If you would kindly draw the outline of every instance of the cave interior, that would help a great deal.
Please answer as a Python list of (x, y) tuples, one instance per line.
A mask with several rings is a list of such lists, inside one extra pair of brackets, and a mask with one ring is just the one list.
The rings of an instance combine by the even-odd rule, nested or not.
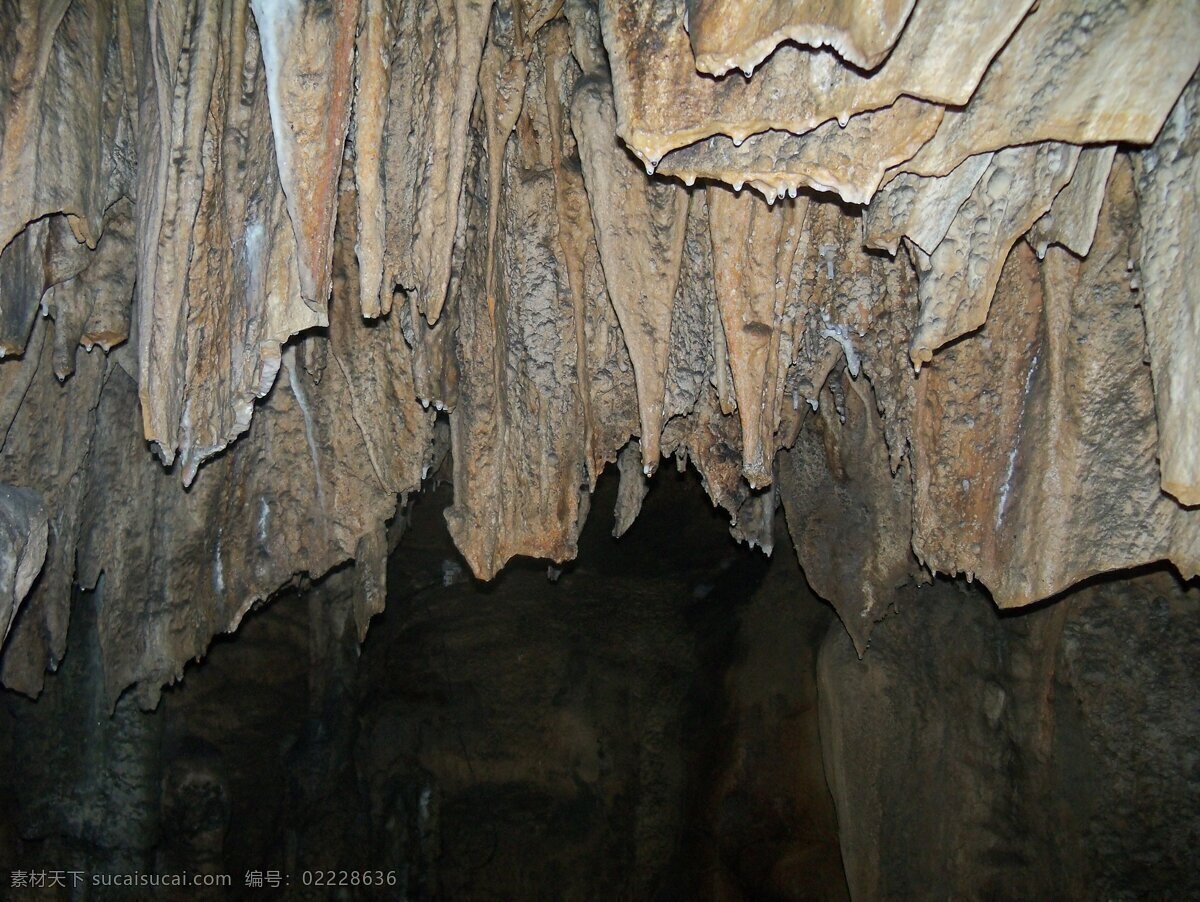
[(0, 898), (540, 900), (1200, 899), (1200, 2), (1184, 0), (2, 0), (0, 11)]

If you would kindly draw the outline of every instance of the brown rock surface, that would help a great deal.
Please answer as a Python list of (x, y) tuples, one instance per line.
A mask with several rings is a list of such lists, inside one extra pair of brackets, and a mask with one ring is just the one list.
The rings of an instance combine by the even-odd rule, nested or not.
[(752, 488), (761, 488), (771, 482), (783, 376), (779, 367), (779, 348), (794, 261), (808, 202), (785, 200), (776, 206), (748, 193), (736, 194), (720, 187), (707, 191), (717, 298), (742, 429), (743, 472)]
[(0, 649), (7, 638), (19, 608), (44, 563), (47, 547), (47, 525), (46, 513), (40, 496), (31, 490), (5, 485), (0, 487), (0, 621), (4, 626), (0, 638)]
[(948, 174), (940, 177), (928, 177), (902, 173), (890, 180), (871, 202), (864, 215), (864, 246), (896, 254), (902, 238), (907, 238), (926, 255), (931, 255), (946, 236), (959, 210), (970, 196), (991, 162), (993, 154), (985, 153), (970, 157)]
[(577, 87), (571, 113), (596, 229), (596, 237), (610, 297), (621, 324), (637, 382), (644, 469), (649, 476), (658, 466), (672, 310), (682, 260), (689, 196), (676, 185), (652, 180), (637, 170), (615, 136), (616, 119), (608, 84), (591, 78)]
[(742, 141), (718, 135), (668, 153), (658, 164), (657, 173), (679, 177), (690, 187), (699, 178), (731, 183), (738, 191), (743, 182), (763, 194), (770, 203), (785, 195), (794, 197), (801, 188), (834, 193), (850, 204), (868, 204), (888, 170), (908, 160), (933, 135), (942, 119), (943, 107), (902, 97), (893, 106), (852, 116), (844, 127), (831, 120), (802, 135), (774, 130), (753, 135)]
[(910, 353), (916, 368), (932, 359), (935, 350), (985, 323), (993, 295), (1009, 250), (1048, 209), (1073, 172), (1080, 152), (1069, 145), (1050, 143), (1006, 149), (995, 154), (968, 199), (962, 204), (937, 248), (927, 256), (919, 250), (913, 253), (919, 277), (920, 317)]
[(1200, 679), (1196, 666), (1195, 589), (1185, 590), (1167, 573), (1153, 572), (1130, 579), (1105, 581), (1077, 589), (1051, 607), (1014, 617), (998, 617), (985, 598), (964, 586), (940, 582), (894, 594), (898, 611), (876, 627), (869, 652), (862, 658), (841, 629), (830, 630), (818, 654), (817, 678), (826, 773), (836, 805), (843, 857), (851, 898), (901, 898), (925, 894), (931, 886), (950, 897), (1124, 897), (1195, 895), (1198, 886), (1188, 837), (1200, 826), (1200, 791), (1187, 747), (1200, 733), (1200, 721), (1190, 700)]
[(147, 85), (142, 109), (138, 175), (138, 265), (139, 393), (146, 438), (156, 443), (166, 465), (180, 453), (182, 480), (191, 483), (201, 463), (247, 429), (256, 399), (269, 392), (280, 366), (283, 342), (298, 332), (327, 323), (325, 298), (311, 306), (303, 300), (298, 247), (276, 161), (265, 66), (249, 9), (239, 4), (202, 3), (184, 8), (165, 4), (153, 7), (147, 26), (156, 36), (144, 75)]
[(1123, 0), (1044, 0), (1031, 12), (995, 60), (964, 109), (948, 111), (937, 134), (904, 168), (922, 175), (945, 175), (969, 155), (1042, 141), (1060, 141), (1081, 144), (1121, 141), (1146, 145), (1155, 139), (1180, 92), (1200, 64), (1200, 9), (1194, 3), (1165, 0), (1146, 2)]
[(918, 571), (907, 534), (912, 517), (912, 485), (907, 460), (894, 475), (891, 470), (871, 387), (864, 376), (853, 380), (845, 369), (832, 378), (840, 380), (841, 409), (836, 406), (831, 388), (826, 391), (815, 415), (807, 418), (794, 447), (779, 456), (779, 484), (789, 529), (808, 583), (818, 595), (832, 602), (860, 655), (866, 650), (874, 625), (887, 614), (897, 588), (916, 579)]
[[(431, 4), (413, 0), (382, 3), (372, 0), (366, 3), (368, 17), (391, 17), (390, 49), (381, 43), (378, 52), (388, 53), (388, 74), (359, 82), (359, 103), (387, 87), (386, 120), (381, 124), (361, 115), (357, 121), (366, 125), (364, 154), (381, 154), (381, 196), (370, 188), (359, 196), (365, 222), (383, 216), (383, 244), (380, 250), (378, 232), (364, 231), (368, 253), (382, 253), (383, 281), (377, 303), (364, 287), (363, 314), (391, 309), (393, 288), (399, 286), (409, 293), (414, 311), (436, 322), (448, 294), (459, 213), (459, 199), (468, 147), (468, 128), (475, 99), (491, 5), (487, 0), (457, 0), (453, 3)], [(370, 101), (382, 108), (382, 99), (377, 95)], [(365, 266), (364, 272), (379, 271)]]
[[(1084, 0), (1001, 3), (885, 0), (771, 5), (730, 0), (419, 2), (412, 0), (10, 1), (0, 22), (0, 480), (41, 494), (49, 523), (45, 568), (15, 619), (1, 665), (6, 682), (33, 693), (63, 654), (71, 585), (108, 583), (98, 626), (109, 702), (132, 683), (145, 704), (219, 633), (289, 581), (361, 558), (353, 621), (359, 633), (383, 598), (384, 524), (452, 450), (451, 532), (475, 574), (490, 578), (514, 556), (571, 559), (600, 472), (613, 461), (625, 475), (618, 525), (626, 530), (663, 455), (694, 466), (738, 539), (771, 550), (781, 503), (813, 584), (836, 603), (861, 648), (915, 554), (929, 569), (980, 577), (1004, 607), (1043, 599), (1095, 574), (1167, 559), (1188, 575), (1200, 566), (1193, 506), (1200, 501), (1195, 346), (1196, 105), (1200, 23), (1193, 3)], [(847, 547), (822, 561), (820, 522)]]
[(1174, 109), (1156, 145), (1133, 157), (1139, 203), (1141, 252), (1138, 262), (1142, 307), (1154, 383), (1162, 487), (1184, 505), (1200, 505), (1200, 448), (1197, 444), (1200, 416), (1194, 360), (1200, 341), (1200, 286), (1192, 268), (1200, 253), (1200, 124), (1200, 86), (1194, 78)]
[(688, 30), (698, 70), (719, 76), (734, 68), (752, 69), (760, 65), (785, 39), (816, 48), (827, 45), (856, 67), (867, 70), (876, 68), (889, 52), (912, 12), (915, 0), (822, 0), (816, 3), (800, 0), (766, 3), (746, 2), (742, 0), (688, 0)]
[(330, 270), (339, 172), (350, 114), (354, 41), (359, 15), (358, 0), (340, 0), (332, 4), (318, 0), (251, 0), (264, 64), (265, 86), (270, 111), (276, 164), (295, 236), (302, 297), (312, 306), (324, 306), (330, 291)]
[[(1196, 574), (1199, 551), (1196, 512), (1182, 508), (1158, 488), (1154, 402), (1137, 309), (1132, 304), (1127, 268), (1137, 210), (1127, 161), (1115, 167), (1091, 254), (1082, 261), (1060, 248), (1050, 248), (1041, 267), (1029, 247), (1017, 244), (1006, 262), (988, 323), (981, 332), (944, 351), (918, 379), (918, 418), (914, 439), (914, 549), (936, 571), (974, 574), (988, 586), (1000, 606), (1014, 606), (1052, 595), (1085, 578), (1115, 567), (1128, 567), (1168, 558), (1186, 575)], [(1000, 386), (1020, 384), (1018, 392), (1001, 391)]]
[(66, 213), (77, 236), (93, 247), (99, 237), (104, 210), (131, 186), (133, 174), (133, 127), (137, 120), (137, 92), (134, 69), (135, 43), (144, 40), (137, 5), (101, 0), (17, 0), (6, 5), (0, 21), (0, 47), (4, 48), (0, 70), (0, 245), (4, 247), (30, 222), (54, 213)]
[(657, 0), (637, 4), (603, 0), (600, 13), (611, 64), (620, 136), (640, 159), (654, 166), (669, 151), (721, 133), (739, 141), (770, 128), (802, 134), (834, 118), (843, 123), (857, 113), (888, 107), (903, 95), (942, 104), (964, 105), (971, 97), (989, 63), (1019, 23), (1033, 2), (998, 4), (976, 0), (969, 3), (918, 3), (893, 53), (877, 71), (868, 74), (842, 64), (832, 52), (782, 46), (752, 77), (732, 72), (720, 79), (698, 72), (684, 26), (685, 0)]

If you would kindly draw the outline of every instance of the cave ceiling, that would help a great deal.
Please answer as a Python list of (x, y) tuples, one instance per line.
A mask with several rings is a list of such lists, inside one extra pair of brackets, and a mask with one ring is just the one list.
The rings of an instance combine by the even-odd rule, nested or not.
[[(0, 559), (4, 685), (34, 695), (64, 655), (72, 585), (107, 587), (98, 629), (109, 698), (133, 685), (145, 706), (221, 633), (285, 584), (355, 560), (360, 632), (382, 603), (389, 520), (434, 473), (454, 482), (449, 531), (473, 573), (487, 580), (516, 555), (571, 560), (600, 471), (619, 461), (618, 531), (628, 528), (659, 465), (694, 467), (738, 539), (764, 549), (793, 544), (812, 586), (833, 603), (862, 652), (895, 587), (941, 573), (981, 580), (1001, 607), (1027, 606), (1098, 573), (1167, 560), (1187, 578), (1200, 572), (1200, 79), (1200, 5), (1188, 0), (790, 0), (6, 0), (0, 8)], [(790, 537), (773, 534), (776, 507), (784, 507)]]

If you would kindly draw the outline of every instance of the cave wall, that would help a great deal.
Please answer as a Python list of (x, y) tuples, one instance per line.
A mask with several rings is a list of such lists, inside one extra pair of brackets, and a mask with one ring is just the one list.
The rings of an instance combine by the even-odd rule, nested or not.
[[(1200, 773), (1193, 749), (1200, 729), (1194, 697), (1200, 685), (1200, 642), (1193, 616), (1196, 592), (1162, 569), (1125, 578), (1101, 580), (1075, 590), (1054, 604), (1019, 616), (998, 616), (982, 594), (960, 583), (937, 583), (895, 593), (895, 613), (879, 625), (869, 654), (860, 659), (847, 636), (831, 630), (818, 653), (822, 738), (830, 787), (835, 797), (847, 876), (853, 898), (907, 898), (936, 886), (938, 895), (979, 898), (1188, 898), (1200, 891), (1191, 851), (1200, 832)], [(949, 646), (930, 637), (955, 635)]]

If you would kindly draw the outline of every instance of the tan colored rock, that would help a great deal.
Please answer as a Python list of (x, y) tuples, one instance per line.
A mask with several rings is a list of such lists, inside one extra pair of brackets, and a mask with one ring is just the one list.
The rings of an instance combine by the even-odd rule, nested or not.
[[(470, 178), (473, 202), (468, 210), (468, 230), (488, 238), (468, 248), (458, 296), (453, 301), (458, 319), (456, 355), (460, 367), (458, 404), (450, 414), (455, 500), (446, 513), (450, 534), (476, 576), (490, 579), (515, 554), (561, 561), (573, 558), (582, 516), (581, 496), (588, 486), (583, 411), (578, 395), (581, 355), (570, 272), (556, 239), (556, 158), (559, 154), (535, 136), (550, 134), (549, 115), (561, 102), (547, 103), (546, 92), (558, 82), (547, 76), (544, 33), (538, 37), (526, 79), (523, 64), (516, 81), (487, 81), (480, 95), (487, 142)], [(483, 65), (485, 73), (515, 72), (506, 43), (514, 21), (504, 16), (494, 19)]]
[(617, 461), (620, 478), (614, 514), (613, 538), (620, 538), (632, 526), (640, 511), (644, 499), (649, 490), (648, 480), (642, 468), (642, 452), (635, 439), (620, 451)]
[(136, 117), (137, 91), (133, 70), (130, 12), (126, 4), (103, 0), (21, 0), (7, 6), (0, 28), (0, 203), (0, 249), (31, 222), (53, 213), (67, 214), (78, 237), (93, 247), (99, 237), (103, 212), (127, 187), (132, 176), (132, 120)]
[(1194, 268), (1200, 256), (1200, 163), (1200, 82), (1194, 79), (1178, 102), (1155, 146), (1134, 157), (1139, 212), (1140, 254), (1137, 258), (1140, 301), (1146, 324), (1146, 337), (1153, 378), (1159, 440), (1158, 447), (1162, 488), (1186, 506), (1200, 505), (1200, 397), (1196, 388), (1200, 349), (1200, 288)]
[[(801, 414), (828, 401), (830, 395), (821, 391), (831, 373), (843, 358), (853, 378), (862, 373), (871, 381), (883, 419), (883, 428), (893, 472), (899, 467), (910, 443), (914, 380), (908, 352), (917, 312), (916, 278), (908, 259), (863, 251), (861, 236), (862, 218), (858, 213), (833, 203), (811, 204), (792, 277), (797, 287), (792, 294), (794, 308), (788, 311), (795, 335), (788, 359), (794, 361), (784, 390), (792, 402), (783, 406)], [(787, 446), (800, 429), (800, 418), (796, 415), (782, 445)], [(839, 379), (829, 383), (833, 391), (840, 389)]]
[[(719, 323), (707, 191), (691, 191), (681, 270), (671, 315), (671, 335), (666, 374), (666, 397), (664, 403), (664, 417), (669, 421), (672, 417), (685, 416), (695, 409), (706, 380), (715, 375), (714, 337), (720, 335), (724, 354), (724, 330)], [(729, 367), (723, 363), (722, 376)]]
[[(220, 633), (289, 582), (358, 558), (351, 597), (328, 622), (361, 635), (385, 596), (386, 521), (453, 448), (452, 534), (475, 574), (490, 578), (514, 555), (570, 559), (599, 473), (614, 460), (625, 476), (617, 526), (628, 526), (661, 455), (694, 465), (740, 541), (771, 550), (775, 509), (783, 502), (811, 578), (839, 607), (861, 649), (896, 580), (912, 579), (909, 543), (931, 569), (981, 577), (1004, 605), (1026, 604), (1103, 571), (1167, 559), (1190, 575), (1200, 559), (1190, 503), (1200, 503), (1192, 417), (1194, 323), (1195, 89), (1190, 87), (1155, 145), (1135, 157), (1137, 199), (1119, 142), (1150, 142), (1200, 54), (1195, 10), (1181, 3), (1062, 0), (1009, 4), (888, 1), (774, 5), (694, 0), (684, 29), (686, 0), (551, 0), (158, 2), (11, 3), (0, 35), (0, 323), (0, 480), (39, 493), (49, 518), (46, 564), (13, 626), (0, 667), (8, 684), (34, 694), (63, 653), (72, 584), (107, 580), (100, 631), (109, 699), (132, 684), (145, 705)], [(766, 52), (755, 75), (698, 73), (690, 40), (738, 62)], [(711, 183), (688, 191), (667, 176), (755, 188), (782, 206)]]
[[(50, 321), (39, 317), (24, 357), (0, 363), (0, 379), (22, 389), (21, 404), (6, 407), (5, 435), (0, 450), (0, 481), (33, 490), (42, 497), (49, 523), (49, 537), (43, 571), (26, 598), (19, 616), (12, 627), (0, 666), (0, 680), (9, 688), (35, 698), (41, 691), (46, 669), (55, 669), (65, 654), (75, 569), (75, 550), (81, 526), (86, 466), (92, 447), (98, 403), (108, 363), (102, 354), (83, 355), (72, 378), (61, 384), (53, 372), (54, 341)], [(145, 496), (125, 501), (140, 513)]]
[(991, 162), (992, 154), (986, 153), (970, 157), (948, 174), (941, 177), (926, 177), (903, 173), (890, 180), (875, 196), (864, 213), (864, 246), (896, 254), (902, 238), (907, 238), (926, 254), (932, 254), (945, 236), (959, 210), (973, 191)]
[(679, 447), (699, 472), (705, 490), (712, 502), (730, 514), (733, 527), (737, 525), (738, 514), (753, 493), (742, 474), (743, 457), (740, 424), (737, 416), (724, 413), (716, 389), (709, 383), (704, 388), (693, 413), (678, 425), (685, 430)]
[(115, 211), (98, 243), (95, 256), (84, 273), (85, 291), (91, 295), (90, 310), (79, 343), (88, 351), (98, 345), (106, 352), (128, 340), (130, 335), (130, 318), (136, 268), (136, 249), (132, 206), (126, 202), (120, 202), (110, 210)]
[(1032, 0), (1001, 4), (977, 0), (967, 3), (918, 3), (890, 58), (874, 73), (863, 73), (840, 62), (834, 54), (790, 46), (781, 46), (750, 80), (735, 72), (718, 79), (698, 72), (683, 23), (686, 0), (652, 0), (643, 4), (602, 0), (601, 19), (612, 72), (619, 135), (639, 158), (653, 167), (670, 151), (721, 133), (739, 141), (771, 128), (802, 134), (834, 118), (844, 123), (856, 114), (889, 106), (902, 95), (942, 104), (960, 105), (970, 99), (992, 57), (1004, 44), (1032, 4)]
[[(383, 281), (378, 303), (381, 313), (391, 308), (393, 287), (400, 286), (409, 294), (414, 316), (425, 315), (431, 323), (437, 321), (447, 296), (468, 141), (467, 132), (480, 74), (480, 65), (492, 4), (486, 0), (457, 0), (451, 3), (426, 3), (419, 0), (400, 0), (386, 4), (391, 21), (390, 76), (386, 124), (378, 138), (382, 140), (383, 194), (362, 197), (364, 222), (379, 218), (379, 201), (384, 203)], [(377, 79), (364, 87), (360, 81), (360, 99), (381, 88)], [(362, 150), (369, 157), (373, 150), (370, 140)], [(367, 298), (364, 314), (375, 308)], [(379, 15), (370, 3), (367, 16)], [(380, 104), (378, 97), (365, 102)]]
[[(352, 226), (356, 196), (350, 189), (352, 164), (343, 170), (337, 215), (342, 227), (334, 248), (332, 279), (335, 303), (331, 303), (326, 368), (334, 367), (344, 382), (343, 390), (354, 429), (347, 436), (336, 436), (337, 450), (346, 456), (364, 455), (383, 494), (399, 495), (416, 490), (427, 474), (435, 413), (421, 405), (413, 393), (413, 356), (404, 338), (398, 316), (384, 317), (373, 323), (364, 322), (360, 307), (354, 303), (356, 289), (361, 282), (356, 255), (360, 243)], [(381, 548), (374, 530), (355, 540), (368, 542), (373, 553)], [(315, 335), (304, 344), (306, 350), (322, 341)], [(339, 412), (338, 424), (349, 426), (344, 410)], [(359, 619), (360, 628), (365, 629), (366, 620)]]
[(743, 473), (752, 488), (761, 488), (773, 481), (773, 463), (780, 412), (782, 377), (779, 367), (780, 334), (786, 302), (791, 288), (791, 274), (807, 202), (787, 200), (772, 206), (757, 196), (714, 187), (707, 190), (716, 292), (736, 394), (743, 439)]
[[(104, 571), (108, 612), (99, 629), (109, 702), (134, 683), (140, 705), (153, 707), (162, 685), (180, 678), (187, 661), (203, 654), (214, 634), (236, 629), (244, 615), (301, 573), (313, 578), (358, 555), (367, 581), (355, 611), (359, 630), (377, 606), (386, 543), (379, 541), (384, 522), (395, 514), (398, 495), (415, 490), (430, 459), (432, 416), (411, 395), (411, 359), (394, 318), (364, 324), (359, 307), (352, 194), (341, 194), (334, 258), (329, 336), (309, 336), (283, 352), (280, 377), (243, 438), (209, 464), (187, 492), (148, 454), (139, 423), (137, 385), (118, 367), (111, 365), (97, 411), (94, 445), (88, 462), (78, 551), (80, 583), (91, 587)], [(310, 374), (319, 356), (324, 363), (319, 382)]]
[(395, 33), (388, 0), (362, 0), (362, 17), (357, 38), (353, 136), (357, 201), (358, 262), (361, 279), (359, 290), (362, 315), (374, 318), (391, 311), (392, 289), (383, 292), (385, 225), (385, 206), (383, 152), (391, 82), (391, 59)]
[(733, 69), (754, 70), (785, 40), (816, 48), (828, 46), (844, 59), (860, 69), (873, 70), (885, 59), (912, 12), (915, 0), (786, 0), (762, 3), (751, 0), (688, 0), (688, 30), (698, 70), (719, 76)]
[(773, 484), (764, 489), (751, 492), (742, 504), (731, 515), (730, 534), (737, 543), (744, 544), (751, 550), (759, 549), (768, 557), (772, 555), (774, 550), (774, 529), (776, 512), (779, 504), (778, 492)]
[(30, 225), (0, 252), (0, 358), (23, 354), (44, 292), (47, 288), (45, 263), (50, 220), (42, 219)]
[(54, 372), (61, 381), (74, 372), (76, 349), (81, 345), (89, 351), (98, 344), (106, 351), (128, 339), (131, 307), (136, 267), (133, 207), (126, 199), (112, 207), (95, 251), (87, 253), (86, 267), (73, 277), (49, 289), (41, 306), (55, 319), (54, 340)]
[[(78, 275), (90, 264), (92, 257), (91, 250), (86, 243), (77, 238), (71, 226), (69, 215), (55, 214), (47, 217), (48, 232), (46, 236), (43, 262), (44, 272), (44, 284), (48, 287), (60, 284)], [(128, 202), (124, 200), (116, 202), (106, 217), (119, 215), (118, 207), (128, 208)]]
[(672, 183), (651, 180), (637, 169), (615, 137), (616, 118), (607, 84), (591, 78), (579, 84), (572, 107), (572, 122), (579, 148), (608, 289), (622, 327), (637, 381), (644, 471), (652, 474), (658, 465), (673, 302), (680, 271), (687, 222), (688, 194)]
[(1053, 143), (1006, 149), (995, 154), (971, 194), (959, 210), (946, 235), (931, 255), (916, 252), (921, 304), (919, 323), (909, 353), (916, 368), (931, 360), (936, 349), (984, 324), (992, 297), (1010, 248), (1050, 207), (1058, 193), (1069, 181), (1079, 156), (1078, 148)]
[[(588, 476), (592, 487), (607, 463), (617, 458), (618, 452), (638, 430), (637, 390), (629, 353), (606, 287), (578, 146), (572, 127), (570, 108), (578, 81), (587, 75), (575, 61), (583, 46), (588, 48), (593, 65), (599, 65), (603, 55), (597, 24), (578, 21), (569, 30), (551, 25), (546, 38), (547, 111), (551, 153), (555, 174), (557, 238), (567, 269), (574, 310), (576, 342), (582, 351), (578, 391), (583, 412)], [(567, 12), (578, 15), (596, 12), (584, 2), (569, 3)], [(666, 415), (672, 415), (668, 398)], [(679, 292), (686, 290), (681, 279)]]
[(1113, 171), (1091, 254), (1083, 260), (1052, 246), (1041, 266), (1025, 243), (1016, 244), (1008, 258), (986, 327), (941, 353), (917, 380), (917, 423), (914, 432), (914, 550), (933, 571), (974, 575), (986, 584), (1000, 607), (1018, 606), (1046, 598), (1079, 581), (1099, 573), (1170, 558), (1187, 577), (1200, 566), (1200, 520), (1160, 491), (1156, 458), (1158, 442), (1150, 374), (1143, 361), (1142, 330), (1126, 271), (1137, 212), (1128, 165), (1120, 159)]
[(361, 0), (249, 0), (258, 28), (279, 175), (296, 238), (301, 294), (310, 305), (321, 309), (328, 302), (337, 187), (350, 114), (355, 40)]
[(1102, 147), (1088, 147), (1081, 150), (1079, 160), (1069, 183), (1057, 196), (1050, 210), (1031, 226), (1028, 238), (1039, 259), (1044, 259), (1048, 247), (1053, 244), (1064, 247), (1078, 256), (1086, 256), (1091, 247), (1099, 214), (1116, 151), (1115, 144)]
[(164, 462), (170, 465), (179, 450), (183, 482), (191, 483), (201, 463), (247, 429), (256, 399), (270, 391), (280, 364), (282, 344), (293, 334), (328, 323), (324, 300), (314, 309), (302, 299), (297, 244), (275, 160), (264, 69), (250, 10), (234, 3), (225, 16), (221, 4), (203, 3), (185, 18), (177, 8), (154, 6), (148, 26), (158, 37), (147, 65), (148, 95), (143, 107), (142, 142), (139, 149), (137, 306), (139, 323), (139, 388), (146, 438), (155, 443)]
[(830, 121), (801, 136), (781, 131), (769, 131), (751, 136), (739, 144), (727, 136), (715, 136), (668, 153), (657, 166), (658, 174), (678, 177), (690, 186), (698, 179), (716, 180), (734, 186), (738, 191), (743, 182), (761, 193), (770, 204), (780, 197), (793, 196), (802, 188), (835, 193), (848, 203), (868, 204), (888, 170), (909, 159), (933, 135), (942, 119), (943, 107), (902, 97), (893, 106), (853, 116), (844, 127)]
[(920, 175), (943, 175), (969, 156), (1010, 146), (1053, 140), (1078, 144), (1123, 142), (1147, 144), (1154, 140), (1182, 89), (1200, 63), (1200, 8), (1195, 3), (1172, 0), (1133, 3), (1128, 0), (1042, 0), (1024, 21), (989, 70), (964, 109), (948, 111), (935, 137), (903, 168)]

